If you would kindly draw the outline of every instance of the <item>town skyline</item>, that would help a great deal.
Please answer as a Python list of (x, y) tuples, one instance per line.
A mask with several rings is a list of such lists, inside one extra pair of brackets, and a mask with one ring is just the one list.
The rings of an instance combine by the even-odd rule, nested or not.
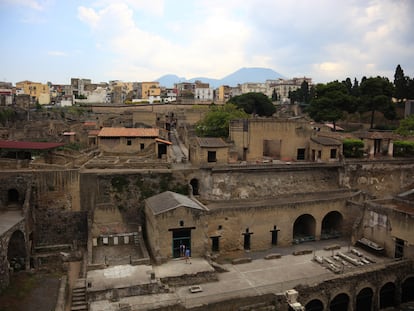
[(113, 2), (102, 0), (98, 1), (2, 0), (0, 4), (2, 20), (2, 36), (7, 39), (3, 44), (0, 63), (2, 70), (0, 80), (14, 83), (24, 80), (64, 84), (72, 77), (88, 78), (97, 82), (114, 80), (127, 81), (153, 81), (165, 75), (172, 74), (189, 79), (197, 77), (207, 77), (219, 79), (242, 67), (258, 67), (269, 68), (288, 77), (311, 76), (315, 83), (357, 78), (364, 76), (384, 76), (392, 80), (396, 65), (400, 64), (407, 76), (414, 76), (414, 62), (412, 55), (414, 40), (410, 32), (413, 25), (414, 4), (410, 1), (379, 0), (360, 3), (356, 1), (341, 3), (326, 1), (285, 3), (278, 1), (248, 1), (241, 5), (236, 1), (219, 2), (215, 1), (181, 1), (177, 3), (161, 0), (151, 2), (124, 0)]

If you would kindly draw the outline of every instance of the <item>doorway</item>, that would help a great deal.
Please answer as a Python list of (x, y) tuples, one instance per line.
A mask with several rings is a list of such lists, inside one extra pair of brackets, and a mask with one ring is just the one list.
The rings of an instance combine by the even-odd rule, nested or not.
[(180, 246), (183, 245), (185, 246), (185, 249), (190, 249), (191, 252), (191, 229), (187, 228), (179, 228), (181, 229), (176, 229), (172, 230), (172, 250), (173, 258), (177, 258), (181, 257), (180, 250)]

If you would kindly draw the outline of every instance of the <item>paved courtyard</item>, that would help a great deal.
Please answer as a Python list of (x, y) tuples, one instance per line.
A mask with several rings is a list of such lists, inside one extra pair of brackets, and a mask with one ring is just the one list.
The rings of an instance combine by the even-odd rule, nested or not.
[[(322, 241), (298, 245), (293, 248), (284, 248), (284, 253), (281, 258), (267, 260), (263, 258), (266, 253), (248, 253), (244, 255), (255, 259), (248, 263), (235, 265), (228, 263), (222, 265), (228, 272), (218, 273), (218, 282), (198, 284), (203, 291), (196, 293), (191, 293), (188, 286), (183, 286), (172, 288), (170, 293), (153, 295), (149, 295), (121, 298), (119, 302), (99, 301), (91, 303), (90, 311), (114, 311), (118, 309), (120, 304), (128, 304), (134, 309), (145, 310), (161, 306), (173, 305), (180, 302), (187, 307), (192, 307), (226, 299), (268, 293), (281, 293), (299, 284), (311, 284), (335, 277), (335, 274), (322, 265), (313, 260), (314, 256), (331, 257), (334, 252), (339, 252), (347, 253), (350, 249), (348, 245), (342, 245), (340, 249), (334, 251), (322, 249), (329, 241)], [(199, 258), (192, 258), (190, 265), (183, 260), (172, 260), (160, 266), (139, 266), (145, 273), (137, 273), (135, 278), (141, 275), (143, 282), (149, 282), (149, 270), (155, 273), (156, 278), (160, 278), (190, 274), (206, 271), (211, 271), (212, 267), (206, 260)], [(362, 250), (358, 249), (362, 254), (367, 255), (378, 263), (390, 260), (384, 257), (377, 257)], [(302, 248), (314, 251), (304, 255), (295, 256), (291, 253)], [(357, 267), (349, 265), (345, 268), (349, 271), (353, 269), (370, 269), (375, 263)], [(107, 281), (103, 280), (108, 285)]]

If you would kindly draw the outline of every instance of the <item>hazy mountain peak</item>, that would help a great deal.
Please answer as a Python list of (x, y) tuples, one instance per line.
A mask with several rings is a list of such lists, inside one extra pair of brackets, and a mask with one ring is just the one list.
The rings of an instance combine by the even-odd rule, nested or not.
[(269, 68), (255, 67), (244, 67), (228, 75), (221, 79), (214, 79), (206, 77), (199, 77), (188, 79), (172, 74), (165, 75), (156, 80), (160, 83), (161, 86), (169, 87), (173, 87), (174, 83), (185, 82), (193, 82), (197, 80), (201, 80), (202, 82), (209, 83), (211, 87), (215, 88), (222, 85), (237, 86), (237, 84), (241, 84), (249, 82), (255, 82), (260, 83), (270, 79), (274, 79), (285, 78), (281, 74)]

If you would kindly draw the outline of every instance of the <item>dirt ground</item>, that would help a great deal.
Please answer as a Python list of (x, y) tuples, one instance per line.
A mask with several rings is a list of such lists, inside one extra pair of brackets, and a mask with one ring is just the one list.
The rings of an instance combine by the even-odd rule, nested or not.
[(12, 275), (11, 284), (5, 291), (0, 294), (0, 311), (53, 311), (55, 308), (60, 282), (61, 275), (42, 272), (27, 272), (23, 271)]

